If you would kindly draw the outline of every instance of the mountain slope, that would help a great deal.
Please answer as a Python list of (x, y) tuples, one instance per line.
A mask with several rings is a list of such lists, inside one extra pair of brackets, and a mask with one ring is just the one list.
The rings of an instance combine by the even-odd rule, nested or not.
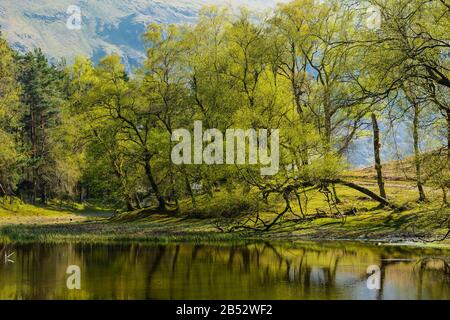
[[(70, 63), (76, 55), (86, 55), (96, 60), (108, 53), (114, 52), (122, 56), (128, 67), (138, 65), (144, 57), (144, 49), (141, 39), (142, 34), (149, 23), (187, 23), (194, 22), (202, 6), (213, 4), (228, 5), (235, 8), (243, 4), (252, 8), (261, 9), (273, 7), (277, 0), (252, 0), (248, 1), (238, 0), (227, 1), (213, 0), (60, 0), (56, 1), (48, 0), (24, 0), (18, 1), (0, 0), (0, 23), (3, 32), (10, 43), (16, 50), (23, 51), (38, 47), (42, 48), (47, 55), (53, 58), (66, 58)], [(67, 10), (72, 4), (81, 8), (82, 20), (81, 30), (69, 30), (66, 25), (68, 17)]]

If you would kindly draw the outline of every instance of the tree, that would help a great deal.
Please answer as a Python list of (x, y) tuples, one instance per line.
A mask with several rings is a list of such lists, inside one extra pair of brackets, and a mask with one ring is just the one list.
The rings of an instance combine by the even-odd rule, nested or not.
[[(413, 137), (414, 159), (414, 163), (416, 174), (416, 181), (419, 194), (419, 201), (423, 202), (426, 201), (426, 197), (424, 187), (422, 175), (421, 156), (420, 146), (419, 131), (419, 127), (421, 108), (418, 98), (413, 95), (410, 88), (405, 87), (403, 90), (412, 110), (413, 116), (412, 127)], [(415, 86), (410, 86), (413, 88)]]
[[(159, 129), (162, 141), (159, 145), (161, 149), (159, 163), (164, 165), (158, 168), (158, 172), (167, 171), (168, 181), (168, 191), (165, 196), (165, 205), (169, 204), (168, 199), (175, 201), (175, 210), (179, 210), (179, 197), (185, 186), (193, 197), (188, 176), (184, 167), (180, 168), (180, 174), (183, 178), (177, 180), (177, 171), (171, 159), (171, 151), (174, 145), (171, 138), (175, 129), (182, 127), (186, 124), (184, 115), (189, 108), (188, 75), (186, 71), (188, 45), (186, 41), (187, 32), (186, 28), (173, 25), (163, 27), (155, 24), (151, 24), (144, 36), (144, 40), (149, 48), (143, 71), (144, 76), (142, 92), (147, 99), (143, 102), (146, 106), (145, 111), (151, 113), (155, 120), (155, 129)], [(149, 171), (150, 158), (145, 172)], [(155, 185), (153, 189), (159, 187)]]
[[(384, 92), (400, 90), (405, 83), (420, 81), (420, 85), (428, 91), (430, 100), (437, 105), (447, 122), (447, 150), (450, 150), (450, 140), (449, 107), (445, 100), (449, 93), (450, 86), (449, 73), (449, 61), (447, 57), (450, 49), (450, 43), (448, 37), (448, 29), (450, 25), (450, 14), (446, 1), (408, 0), (372, 0), (368, 1), (380, 9), (383, 20), (381, 29), (373, 33), (366, 41), (373, 56), (383, 57), (383, 59), (366, 64)], [(450, 151), (447, 153), (450, 160)]]
[(387, 199), (384, 183), (384, 180), (382, 172), (382, 167), (380, 155), (380, 132), (377, 117), (374, 112), (371, 115), (373, 130), (374, 153), (375, 163), (375, 168), (377, 175), (377, 181), (381, 197)]
[(19, 121), (21, 114), (19, 97), (20, 89), (17, 80), (17, 67), (14, 57), (14, 53), (3, 38), (0, 31), (0, 196), (8, 195), (12, 195), (14, 191), (20, 175), (20, 170), (23, 158), (17, 143), (19, 129), (20, 131)]
[(50, 137), (50, 130), (58, 125), (60, 108), (63, 103), (62, 90), (61, 84), (63, 76), (62, 71), (57, 68), (57, 66), (50, 65), (41, 50), (37, 49), (17, 58), (20, 66), (19, 76), (19, 80), (22, 87), (21, 100), (23, 105), (27, 108), (21, 121), (24, 128), (24, 135), (23, 140), (27, 145), (27, 151), (29, 154), (29, 172), (28, 176), (32, 184), (32, 203), (35, 203), (39, 193), (42, 202), (46, 202), (51, 184), (52, 186), (49, 168), (54, 165), (54, 159), (51, 154)]

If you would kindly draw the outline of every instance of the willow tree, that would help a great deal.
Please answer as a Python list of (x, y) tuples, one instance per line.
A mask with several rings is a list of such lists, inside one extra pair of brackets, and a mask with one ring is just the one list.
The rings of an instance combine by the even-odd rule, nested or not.
[(175, 205), (175, 209), (179, 211), (179, 199), (183, 194), (183, 190), (188, 190), (192, 198), (191, 183), (184, 166), (179, 170), (174, 165), (171, 159), (171, 151), (174, 146), (172, 136), (176, 129), (185, 127), (189, 124), (186, 121), (192, 113), (189, 97), (189, 83), (187, 55), (189, 48), (187, 41), (187, 31), (185, 26), (169, 25), (165, 26), (150, 24), (143, 38), (148, 48), (147, 55), (142, 72), (143, 89), (142, 93), (146, 99), (143, 103), (147, 106), (147, 110), (155, 119), (155, 124), (160, 128), (162, 140), (159, 145), (162, 150), (159, 156), (157, 169), (159, 176), (167, 176), (167, 182), (164, 187), (167, 200), (172, 200)]
[[(149, 161), (157, 151), (149, 142), (150, 138), (150, 131), (153, 126), (151, 117), (142, 117), (140, 100), (141, 96), (136, 84), (128, 78), (125, 69), (118, 56), (113, 55), (104, 58), (97, 67), (93, 67), (90, 61), (86, 59), (78, 59), (72, 70), (72, 111), (87, 125), (83, 129), (90, 153), (96, 154), (101, 159), (105, 157), (120, 189), (120, 195), (129, 210), (139, 207), (139, 201), (135, 201), (137, 191), (141, 185), (136, 183), (139, 165), (144, 168), (149, 166)], [(164, 208), (164, 202), (153, 176), (153, 170), (144, 171), (148, 176), (150, 186), (148, 190), (155, 195), (161, 208)]]

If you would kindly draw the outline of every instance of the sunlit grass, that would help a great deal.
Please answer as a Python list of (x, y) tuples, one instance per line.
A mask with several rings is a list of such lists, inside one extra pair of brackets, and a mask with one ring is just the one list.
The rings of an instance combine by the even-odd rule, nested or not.
[[(295, 214), (289, 213), (268, 232), (244, 230), (237, 232), (223, 232), (227, 228), (217, 228), (219, 224), (233, 224), (252, 215), (257, 206), (262, 220), (271, 221), (284, 207), (284, 203), (280, 197), (270, 197), (269, 204), (261, 204), (253, 191), (247, 194), (240, 190), (230, 193), (223, 189), (217, 190), (212, 197), (204, 195), (197, 196), (195, 207), (188, 198), (180, 202), (181, 212), (175, 213), (157, 214), (153, 211), (143, 210), (128, 213), (116, 214), (110, 219), (113, 211), (100, 205), (90, 204), (51, 203), (47, 206), (34, 206), (27, 204), (3, 204), (0, 209), (0, 242), (126, 242), (130, 241), (163, 243), (180, 242), (218, 242), (256, 240), (300, 241), (305, 239), (350, 240), (365, 240), (389, 242), (410, 241), (420, 242), (424, 239), (437, 239), (443, 236), (448, 229), (447, 225), (442, 223), (450, 214), (450, 209), (441, 207), (441, 194), (427, 187), (428, 202), (419, 204), (417, 191), (412, 183), (403, 181), (403, 183), (387, 181), (386, 188), (390, 200), (401, 209), (381, 208), (377, 202), (362, 194), (348, 187), (336, 186), (337, 195), (342, 201), (337, 207), (342, 214), (356, 208), (356, 215), (343, 219), (336, 214), (336, 208), (331, 213), (325, 196), (316, 189), (309, 190), (302, 197), (306, 219), (302, 219), (296, 199), (292, 199), (291, 204)], [(376, 192), (377, 188), (375, 181), (365, 180), (365, 187)], [(316, 216), (318, 212), (326, 213), (329, 217), (323, 218)], [(450, 240), (445, 242), (434, 244), (440, 246), (450, 245)]]

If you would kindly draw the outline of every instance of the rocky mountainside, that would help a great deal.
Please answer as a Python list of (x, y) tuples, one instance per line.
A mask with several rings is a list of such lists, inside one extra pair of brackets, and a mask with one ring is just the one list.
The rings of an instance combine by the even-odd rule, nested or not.
[[(142, 61), (145, 52), (141, 39), (142, 34), (149, 23), (185, 23), (194, 22), (200, 9), (206, 5), (226, 5), (235, 8), (243, 5), (261, 10), (275, 6), (276, 0), (227, 0), (223, 1), (219, 0), (55, 0), (0, 0), (0, 23), (2, 31), (10, 43), (16, 50), (25, 51), (39, 46), (49, 57), (56, 58), (65, 57), (69, 62), (77, 55), (87, 55), (96, 60), (108, 53), (116, 53), (122, 56), (125, 63), (130, 67), (137, 65)], [(80, 30), (72, 30), (67, 28), (66, 24), (69, 17), (68, 8), (74, 5), (81, 10), (82, 21)]]

